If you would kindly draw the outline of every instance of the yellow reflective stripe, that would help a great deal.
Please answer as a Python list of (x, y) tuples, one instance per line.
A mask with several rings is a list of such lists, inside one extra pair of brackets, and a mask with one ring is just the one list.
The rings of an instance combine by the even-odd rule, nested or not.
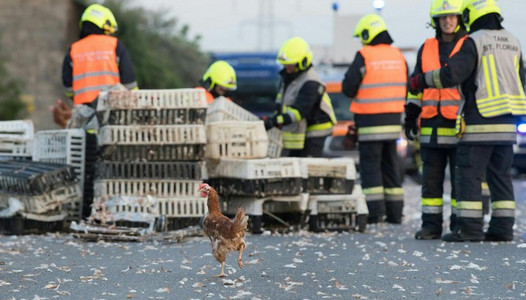
[(487, 182), (482, 182), (481, 185), (482, 190), (483, 189), (487, 189), (485, 190), (489, 189), (488, 183)]
[(282, 124), (284, 123), (284, 119), (283, 115), (278, 115), (276, 118), (276, 120), (278, 124)]
[(384, 188), (384, 193), (388, 195), (403, 195), (403, 188), (399, 187), (394, 187), (396, 188)]
[(521, 96), (524, 97), (525, 97), (524, 89), (522, 85), (520, 74), (520, 60), (518, 56), (516, 55), (514, 56), (516, 71), (516, 76), (518, 85), (518, 89)]
[(473, 210), (481, 210), (483, 209), (483, 205), (482, 201), (461, 201), (457, 202), (457, 208), (460, 210), (466, 209)]
[(332, 124), (336, 124), (337, 122), (337, 120), (331, 100), (327, 93), (324, 93), (323, 97), (322, 98), (323, 102), (327, 105), (330, 111), (329, 117), (330, 117)]
[(499, 87), (498, 80), (495, 63), (495, 59), (493, 54), (490, 54), (489, 57), (491, 74), (494, 87), (495, 96), (499, 96), (500, 95), (500, 91)]
[(516, 125), (514, 124), (494, 124), (488, 125), (490, 124), (486, 125), (470, 125), (466, 126), (465, 134), (466, 133), (478, 133), (497, 132), (515, 132), (516, 130)]
[(456, 131), (455, 128), (438, 128), (437, 131), (437, 135), (440, 136), (454, 136), (456, 135)]
[(409, 92), (407, 94), (407, 100), (421, 100), (423, 97), (423, 93), (419, 93), (416, 95)]
[(330, 129), (333, 127), (333, 123), (330, 121), (328, 122), (318, 124), (314, 124), (308, 127), (307, 130), (308, 131), (319, 131), (323, 130)]
[(383, 186), (376, 186), (378, 187), (362, 188), (362, 190), (365, 195), (376, 194), (383, 194), (384, 192), (384, 190)]
[(286, 149), (301, 149), (304, 147), (305, 135), (304, 133), (296, 133), (288, 132), (284, 131), (282, 134), (282, 138), (283, 146)]
[(422, 198), (421, 200), (421, 204), (424, 206), (442, 206), (443, 204), (443, 199), (441, 198)]
[(384, 133), (388, 133), (401, 132), (402, 128), (401, 125), (389, 125), (387, 126), (371, 126), (358, 128), (358, 133), (361, 134), (369, 134)]
[(483, 56), (482, 59), (483, 68), (487, 91), (488, 97), (492, 97), (493, 96), (491, 87), (492, 87), (489, 74), (487, 58), (486, 56)]
[(423, 127), (419, 130), (421, 131), (421, 135), (431, 135), (433, 130), (433, 128), (431, 127)]
[(451, 205), (451, 207), (456, 208), (457, 206), (457, 204), (456, 199), (451, 199), (450, 203)]
[(95, 129), (87, 129), (86, 132), (90, 134), (96, 134), (99, 132)]
[(302, 119), (301, 112), (300, 114), (299, 110), (295, 109), (294, 108), (289, 106), (285, 106), (284, 109), (284, 113), (290, 114), (294, 117), (297, 122), (301, 121)]
[(510, 200), (502, 200), (500, 201), (496, 201), (492, 202), (492, 209), (515, 209), (515, 202)]

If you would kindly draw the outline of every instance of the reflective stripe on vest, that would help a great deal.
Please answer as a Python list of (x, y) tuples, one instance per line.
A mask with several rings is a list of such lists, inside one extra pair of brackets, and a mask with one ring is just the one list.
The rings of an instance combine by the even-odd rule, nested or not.
[(370, 141), (391, 140), (395, 140), (399, 138), (402, 129), (402, 125), (387, 125), (383, 126), (368, 126), (358, 127), (358, 140), (363, 142), (364, 141)]
[(360, 52), (364, 59), (365, 67), (365, 75), (362, 81), (355, 99), (351, 104), (350, 111), (354, 113), (363, 114), (400, 113), (404, 111), (404, 107), (407, 91), (406, 87), (407, 83), (407, 68), (405, 60), (402, 54), (398, 48), (384, 44), (372, 46), (366, 46), (361, 49)]
[(465, 131), (462, 138), (462, 141), (491, 141), (516, 142), (516, 124), (487, 124), (485, 125), (466, 125)]
[[(457, 88), (433, 89), (429, 88), (424, 90), (422, 98), (422, 110), (421, 117), (424, 119), (429, 119), (438, 115), (438, 107), (440, 107), (440, 113), (444, 118), (452, 120), (456, 119), (459, 103), (461, 96)], [(426, 40), (423, 47), (421, 60), (423, 73), (439, 69), (441, 68), (439, 49), (439, 41), (435, 38), (431, 38)], [(465, 36), (458, 40), (449, 57), (451, 57), (460, 50), (461, 47), (467, 36)]]
[[(455, 144), (459, 141), (456, 137), (456, 133), (457, 133), (455, 128), (443, 127), (437, 127), (436, 130), (437, 140), (437, 144)], [(433, 134), (433, 127), (422, 127), (420, 133), (420, 143), (431, 143), (431, 137)]]
[(72, 86), (74, 97), (73, 95), (74, 105), (86, 103), (90, 103), (96, 99), (100, 91), (109, 89), (120, 82), (119, 72), (116, 54), (117, 38), (105, 35), (92, 34), (72, 44), (70, 54), (72, 60), (73, 70), (73, 82)]
[(335, 114), (329, 96), (324, 91), (320, 103), (319, 109), (329, 115), (331, 122), (319, 124), (313, 124), (307, 128), (307, 120), (295, 109), (291, 107), (295, 102), (300, 89), (308, 81), (314, 81), (320, 83), (323, 87), (325, 86), (316, 72), (312, 68), (300, 74), (295, 80), (290, 83), (285, 91), (282, 84), (276, 98), (276, 102), (281, 108), (280, 114), (288, 114), (294, 122), (282, 127), (282, 140), (284, 149), (303, 149), (306, 136), (313, 137), (326, 136), (332, 134), (333, 119), (335, 125), (336, 121)]
[(475, 43), (478, 54), (478, 66), (476, 78), (476, 83), (477, 89), (475, 97), (478, 110), (483, 117), (488, 118), (510, 114), (515, 115), (526, 115), (526, 99), (519, 73), (519, 59), (521, 55), (521, 49), (518, 40), (503, 28), (502, 30), (479, 30), (470, 35)]

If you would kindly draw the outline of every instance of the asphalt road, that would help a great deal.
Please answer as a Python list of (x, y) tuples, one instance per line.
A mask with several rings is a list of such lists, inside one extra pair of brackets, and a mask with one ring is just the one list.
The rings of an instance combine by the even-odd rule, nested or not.
[(421, 299), (428, 297), (443, 299), (526, 299), (526, 178), (514, 181), (518, 203), (515, 241), (507, 243), (444, 243), (440, 241), (417, 241), (412, 236), (419, 226), (419, 186), (408, 180), (404, 183), (406, 198), (405, 219), (402, 225), (383, 225), (368, 228), (366, 233), (347, 232), (314, 234), (304, 231), (288, 234), (247, 235), (248, 247), (244, 255), (245, 267), (239, 270), (234, 254), (227, 258), (226, 278), (212, 277), (219, 273), (219, 264), (212, 258), (208, 239), (200, 237), (188, 239), (182, 243), (146, 242), (142, 243), (84, 242), (69, 235), (21, 236), (0, 236), (0, 299), (204, 299), (317, 299), (332, 298), (355, 299)]

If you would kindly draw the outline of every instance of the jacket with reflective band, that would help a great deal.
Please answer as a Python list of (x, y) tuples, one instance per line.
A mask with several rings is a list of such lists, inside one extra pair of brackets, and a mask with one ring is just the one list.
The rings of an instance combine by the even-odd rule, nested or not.
[[(452, 120), (456, 119), (459, 103), (461, 96), (457, 88), (446, 88), (442, 89), (428, 88), (423, 90), (422, 103), (422, 107), (421, 118), (425, 119), (429, 119), (437, 116), (439, 111), (444, 118)], [(423, 47), (421, 60), (423, 73), (439, 69), (441, 68), (439, 49), (439, 41), (435, 38), (431, 38), (426, 40)], [(450, 57), (459, 51), (467, 36), (465, 36), (457, 41), (455, 46), (449, 56)]]
[(291, 107), (295, 102), (298, 94), (304, 84), (308, 81), (313, 81), (318, 82), (322, 87), (324, 85), (319, 76), (312, 68), (302, 73), (287, 86), (286, 91), (283, 83), (281, 86), (276, 98), (276, 102), (280, 108), (279, 114), (289, 114), (293, 122), (282, 127), (283, 149), (303, 149), (306, 136), (311, 137), (321, 137), (331, 135), (333, 126), (336, 122), (335, 114), (328, 94), (324, 90), (320, 100), (318, 108), (329, 116), (331, 121), (317, 124), (314, 119), (313, 124), (308, 124), (305, 116), (298, 116), (297, 111)]
[(70, 54), (73, 66), (73, 82), (72, 86), (74, 95), (73, 98), (75, 105), (86, 103), (90, 103), (96, 99), (100, 91), (108, 89), (112, 87), (120, 82), (119, 69), (116, 54), (117, 38), (106, 35), (98, 35), (92, 34), (72, 44)]
[(509, 114), (516, 115), (526, 115), (526, 99), (519, 73), (519, 66), (521, 54), (521, 48), (518, 40), (506, 30), (480, 30), (470, 35), (476, 46), (478, 57), (478, 65), (476, 79), (477, 90), (475, 95), (477, 107), (481, 115), (485, 118), (490, 118)]
[(398, 48), (385, 44), (370, 46), (366, 46), (361, 49), (360, 52), (364, 59), (365, 67), (365, 75), (361, 83), (358, 91), (350, 107), (350, 111), (354, 113), (361, 114), (400, 113), (404, 111), (404, 106), (407, 92), (406, 88), (407, 80), (407, 68), (405, 60), (402, 54)]

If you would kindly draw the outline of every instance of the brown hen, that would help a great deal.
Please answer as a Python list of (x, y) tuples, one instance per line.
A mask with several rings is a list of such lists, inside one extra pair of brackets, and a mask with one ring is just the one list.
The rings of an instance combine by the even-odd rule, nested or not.
[(238, 260), (238, 267), (243, 268), (242, 254), (246, 246), (244, 239), (245, 232), (248, 224), (248, 216), (246, 216), (242, 208), (238, 208), (235, 218), (232, 220), (222, 214), (219, 207), (218, 195), (214, 188), (205, 183), (198, 186), (202, 197), (207, 197), (208, 214), (203, 218), (203, 227), (204, 231), (211, 241), (212, 248), (212, 252), (217, 261), (221, 263), (221, 271), (218, 277), (225, 277), (224, 268), (227, 254), (232, 251), (239, 251)]

